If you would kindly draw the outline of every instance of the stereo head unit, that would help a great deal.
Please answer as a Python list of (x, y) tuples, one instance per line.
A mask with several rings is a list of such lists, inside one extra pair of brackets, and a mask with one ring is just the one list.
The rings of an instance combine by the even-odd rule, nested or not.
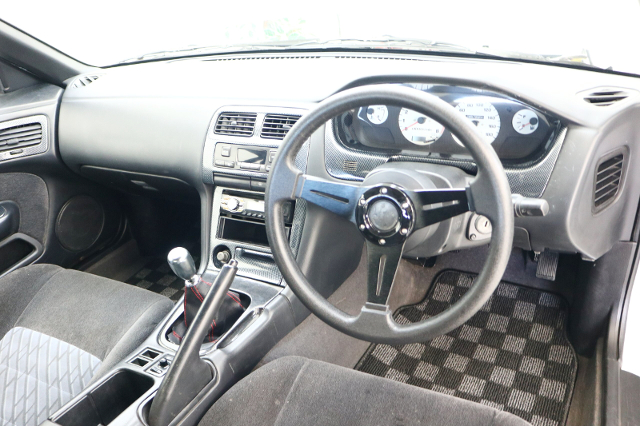
[(234, 170), (244, 170), (257, 172), (268, 173), (275, 158), (276, 149), (251, 145), (241, 145), (224, 143), (218, 142), (215, 147), (214, 160), (214, 166)]
[[(265, 203), (263, 199), (250, 197), (243, 195), (235, 195), (238, 193), (231, 193), (223, 192), (220, 208), (222, 213), (254, 218), (264, 220), (265, 216)], [(288, 202), (283, 205), (283, 216), (285, 223), (290, 224), (293, 218), (293, 202)]]

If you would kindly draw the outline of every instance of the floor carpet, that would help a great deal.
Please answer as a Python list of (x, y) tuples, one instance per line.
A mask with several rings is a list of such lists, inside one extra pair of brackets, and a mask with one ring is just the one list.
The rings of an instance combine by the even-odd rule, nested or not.
[[(502, 282), (482, 309), (465, 324), (452, 332), (425, 343), (392, 346), (379, 344), (371, 346), (355, 368), (368, 373), (473, 401), (512, 413), (530, 422), (534, 426), (560, 426), (565, 424), (577, 370), (576, 355), (566, 337), (567, 304), (560, 296)], [(454, 303), (472, 286), (475, 276), (454, 271), (446, 271), (439, 275), (425, 300), (419, 304), (402, 308), (394, 316), (399, 324), (414, 323), (436, 315)]]
[[(128, 279), (125, 282), (151, 291), (165, 296), (177, 302), (184, 293), (183, 289), (185, 285), (184, 280), (180, 279), (173, 273), (164, 257), (162, 258), (150, 258), (141, 269)], [(197, 265), (198, 258), (195, 259)]]

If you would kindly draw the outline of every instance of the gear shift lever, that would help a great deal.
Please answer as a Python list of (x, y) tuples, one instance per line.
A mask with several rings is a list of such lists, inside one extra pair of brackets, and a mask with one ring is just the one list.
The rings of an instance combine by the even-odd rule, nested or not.
[[(206, 296), (209, 293), (212, 283), (198, 276), (194, 261), (188, 250), (178, 246), (170, 251), (167, 258), (170, 267), (177, 276), (185, 281), (184, 296), (184, 315), (183, 319), (175, 323), (167, 337), (172, 343), (180, 345), (187, 332), (194, 320)], [(234, 324), (245, 311), (240, 295), (233, 291), (227, 291), (226, 295), (218, 308), (211, 325), (210, 332), (205, 338), (203, 343), (209, 343), (214, 342)]]
[(189, 281), (193, 283), (193, 278), (196, 274), (196, 269), (194, 261), (191, 255), (187, 249), (180, 247), (178, 247), (171, 250), (167, 256), (167, 260), (172, 271), (180, 278), (186, 281)]
[(149, 413), (149, 424), (153, 426), (167, 426), (188, 406), (215, 377), (215, 371), (210, 364), (200, 358), (200, 350), (202, 341), (210, 332), (212, 323), (224, 301), (228, 299), (228, 291), (233, 281), (237, 271), (237, 261), (233, 260), (222, 267), (211, 287), (179, 347), (174, 359), (152, 402)]

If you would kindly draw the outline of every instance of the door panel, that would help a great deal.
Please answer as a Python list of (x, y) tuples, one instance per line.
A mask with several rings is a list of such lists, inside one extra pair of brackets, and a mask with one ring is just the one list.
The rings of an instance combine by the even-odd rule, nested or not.
[(60, 159), (56, 138), (58, 110), (63, 89), (51, 84), (37, 83), (0, 95), (0, 276), (29, 263), (53, 263), (65, 267), (70, 267), (105, 248), (122, 234), (125, 222), (116, 193), (69, 170)]

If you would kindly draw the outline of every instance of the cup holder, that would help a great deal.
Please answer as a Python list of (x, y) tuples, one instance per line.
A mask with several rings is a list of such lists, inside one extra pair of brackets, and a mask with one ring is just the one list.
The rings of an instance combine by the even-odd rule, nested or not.
[(126, 369), (118, 371), (107, 380), (91, 391), (65, 412), (56, 418), (52, 419), (54, 423), (64, 426), (107, 426), (149, 390), (154, 385), (154, 378)]

